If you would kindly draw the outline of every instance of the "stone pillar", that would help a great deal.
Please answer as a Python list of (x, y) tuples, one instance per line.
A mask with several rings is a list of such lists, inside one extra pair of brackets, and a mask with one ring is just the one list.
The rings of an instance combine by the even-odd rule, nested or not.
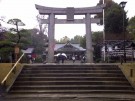
[(91, 27), (91, 18), (89, 13), (88, 12), (85, 16), (86, 32), (86, 59), (88, 63), (93, 63), (93, 54), (92, 41)]
[(55, 27), (54, 29), (55, 25), (55, 16), (52, 12), (49, 16), (49, 20), (48, 29), (48, 35), (49, 41), (48, 45), (49, 43), (48, 48), (48, 53), (47, 62), (49, 63), (53, 63), (54, 61), (54, 48), (55, 44), (54, 35), (54, 31)]

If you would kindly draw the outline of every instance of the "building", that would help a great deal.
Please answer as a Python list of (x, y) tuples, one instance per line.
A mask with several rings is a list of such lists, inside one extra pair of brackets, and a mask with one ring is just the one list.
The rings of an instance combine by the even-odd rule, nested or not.
[(72, 59), (71, 58), (74, 54), (76, 57), (76, 59), (80, 59), (81, 56), (85, 55), (86, 49), (83, 48), (79, 45), (81, 44), (73, 44), (69, 42), (68, 42), (64, 44), (56, 44), (54, 48), (54, 53), (56, 54), (61, 53), (65, 53), (66, 54), (68, 59)]

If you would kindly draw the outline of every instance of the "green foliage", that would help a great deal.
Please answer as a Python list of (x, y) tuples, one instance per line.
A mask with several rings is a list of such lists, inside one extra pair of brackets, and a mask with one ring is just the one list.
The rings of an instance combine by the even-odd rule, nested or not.
[[(117, 33), (115, 34), (120, 33), (124, 32), (123, 31), (123, 12), (124, 14), (124, 29), (125, 31), (128, 24), (128, 19), (126, 13), (123, 9), (124, 8), (121, 8), (118, 4), (111, 0), (105, 0), (106, 5), (105, 10), (105, 32), (108, 33)], [(102, 14), (98, 14), (98, 15), (94, 17), (99, 18), (103, 19), (101, 18), (103, 18), (103, 15)], [(100, 0), (98, 4), (97, 5), (103, 4), (102, 3), (102, 1), (104, 0)], [(104, 20), (100, 20), (102, 21)], [(100, 24), (102, 24), (101, 22)]]
[(0, 52), (1, 56), (5, 56), (14, 50), (13, 49), (12, 47), (4, 46), (6, 47), (2, 47), (0, 50)]
[(42, 54), (45, 50), (45, 45), (47, 42), (47, 36), (41, 33), (37, 34), (37, 30), (36, 32), (35, 29), (32, 29), (31, 32), (31, 45), (34, 49), (34, 52), (40, 54)]
[(0, 48), (4, 47), (13, 46), (11, 42), (7, 40), (3, 41), (0, 41)]
[[(104, 10), (105, 14), (109, 8), (110, 10), (110, 7), (115, 3), (111, 0), (104, 0), (104, 1), (106, 5), (105, 9)], [(100, 25), (103, 25), (103, 13), (99, 13), (101, 14), (97, 14), (95, 17), (95, 18), (99, 18), (100, 20)], [(99, 3), (96, 5), (100, 5), (103, 4), (103, 0), (99, 0)]]
[(24, 26), (25, 25), (20, 19), (16, 18), (12, 19), (9, 19), (7, 23), (14, 25), (20, 26)]
[[(102, 43), (103, 41), (103, 32), (93, 32), (92, 37), (92, 42), (96, 44), (98, 43)], [(86, 35), (84, 35), (84, 36), (80, 38), (80, 46), (83, 46), (81, 47), (86, 48)]]
[(11, 24), (16, 26), (16, 29), (12, 28), (11, 29), (15, 31), (16, 33), (17, 31), (18, 36), (17, 43), (15, 44), (19, 44), (20, 40), (21, 37), (19, 33), (18, 26), (24, 26), (25, 24), (19, 19), (16, 18), (14, 19), (7, 20), (9, 21), (6, 23)]
[[(18, 44), (18, 45), (21, 51), (21, 49), (26, 49), (30, 47), (33, 47), (34, 48), (34, 52), (37, 54), (42, 54), (45, 49), (44, 45), (46, 41), (45, 38), (46, 40), (46, 35), (39, 33), (41, 34), (37, 34), (38, 29), (37, 31), (37, 29), (32, 29), (28, 30), (24, 29), (19, 31), (20, 40)], [(12, 31), (11, 32), (7, 32), (0, 34), (0, 57), (2, 58), (2, 62), (6, 62), (8, 61), (9, 63), (9, 55), (10, 57), (13, 53), (14, 55), (14, 48), (18, 40), (18, 33), (11, 33)]]
[(135, 41), (135, 16), (133, 17), (129, 20), (128, 30), (129, 32), (132, 36)]
[(74, 35), (74, 39), (73, 37), (70, 42), (73, 43), (80, 43), (81, 39), (82, 41), (83, 36), (77, 35), (75, 37)]
[(103, 32), (93, 32), (92, 37), (92, 42), (95, 43), (102, 43), (103, 41)]
[(10, 41), (14, 46), (17, 42), (17, 38), (18, 39), (17, 35), (10, 32), (6, 32), (8, 33), (5, 33), (6, 39), (4, 39)]
[[(14, 48), (16, 44), (16, 41), (18, 38), (17, 34), (9, 33), (11, 32), (8, 32), (4, 33), (4, 37), (6, 37), (0, 41), (0, 57), (2, 58), (2, 62), (9, 62), (9, 55), (10, 57), (13, 53), (14, 55)], [(30, 40), (31, 34), (27, 32), (29, 31), (25, 30), (26, 31), (23, 30), (20, 31), (21, 39), (21, 40), (19, 44), (18, 44), (20, 49), (23, 49), (27, 47), (25, 46), (28, 46), (30, 42)]]
[(126, 16), (126, 12), (117, 4), (115, 3), (109, 8), (111, 9), (108, 9), (105, 15), (105, 32), (116, 33), (122, 33), (123, 31), (123, 12), (124, 14), (124, 29), (125, 31), (128, 24), (128, 20)]
[(66, 43), (70, 41), (70, 38), (66, 36), (65, 36), (58, 41), (60, 43)]
[(84, 35), (82, 39), (80, 41), (80, 46), (84, 48), (86, 48), (86, 35)]
[(19, 44), (21, 49), (24, 49), (29, 48), (27, 47), (32, 45), (32, 39), (31, 35), (32, 35), (29, 30), (24, 30), (24, 29), (20, 31), (20, 37), (21, 35), (20, 42)]
[(73, 36), (75, 37), (71, 39), (66, 36), (59, 40), (56, 40), (56, 43), (66, 43), (70, 41), (72, 43), (79, 43), (81, 47), (86, 48), (86, 36), (84, 35), (85, 36), (75, 35), (77, 36)]
[(13, 45), (14, 44), (7, 40), (4, 41), (0, 41), (0, 56), (3, 62), (8, 62), (9, 61), (9, 57), (14, 50)]
[(94, 57), (94, 61), (96, 62), (100, 62), (101, 58), (101, 47), (99, 45), (95, 45), (94, 48), (94, 53), (93, 51)]
[(3, 40), (7, 39), (6, 38), (6, 35), (5, 34), (6, 32), (0, 32), (0, 41)]

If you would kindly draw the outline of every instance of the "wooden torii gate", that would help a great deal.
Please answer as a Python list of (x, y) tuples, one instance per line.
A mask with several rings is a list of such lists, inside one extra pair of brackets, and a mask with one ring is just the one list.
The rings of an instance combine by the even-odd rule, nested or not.
[[(76, 24), (80, 24), (85, 23), (86, 27), (86, 57), (87, 55), (86, 59), (88, 63), (93, 63), (93, 51), (92, 44), (91, 27), (91, 23), (100, 23), (100, 19), (92, 18), (91, 17), (92, 14), (95, 14), (102, 13), (103, 9), (105, 6), (105, 4), (97, 6), (92, 7), (76, 8), (71, 7), (63, 8), (59, 8), (49, 7), (41, 6), (36, 4), (35, 6), (37, 10), (38, 10), (40, 15), (47, 15), (49, 16), (48, 19), (41, 19), (41, 23), (44, 24), (48, 24), (48, 36), (49, 40), (48, 53), (48, 61), (46, 62), (53, 63), (54, 61), (54, 46), (55, 42), (54, 37), (55, 28), (55, 24), (72, 24), (72, 23)], [(56, 20), (55, 15), (66, 15), (67, 17), (67, 19), (57, 19)], [(74, 19), (74, 15), (85, 15), (85, 18), (83, 19)]]

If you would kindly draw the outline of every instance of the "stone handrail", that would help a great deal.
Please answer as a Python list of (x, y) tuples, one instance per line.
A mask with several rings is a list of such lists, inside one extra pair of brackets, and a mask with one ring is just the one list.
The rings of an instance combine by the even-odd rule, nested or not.
[(10, 74), (12, 73), (16, 66), (22, 58), (23, 57), (25, 53), (23, 53), (16, 63), (14, 65), (12, 68), (2, 81), (1, 84), (1, 85), (5, 85), (5, 83)]

